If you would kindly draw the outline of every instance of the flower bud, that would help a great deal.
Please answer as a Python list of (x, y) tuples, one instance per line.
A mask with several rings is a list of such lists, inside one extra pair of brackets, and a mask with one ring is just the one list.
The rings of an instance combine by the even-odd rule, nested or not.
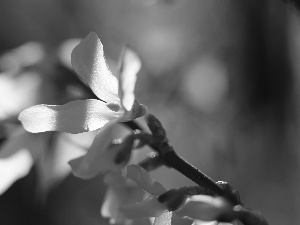
[(150, 114), (149, 113), (146, 117), (146, 121), (150, 130), (151, 130), (153, 136), (160, 139), (162, 141), (167, 141), (166, 134), (166, 132), (161, 123), (154, 115)]
[(187, 197), (182, 191), (175, 189), (171, 189), (169, 190), (158, 197), (158, 201), (166, 206), (169, 211), (174, 211), (178, 209), (184, 205), (186, 201)]
[(133, 105), (131, 111), (126, 112), (124, 117), (127, 118), (129, 119), (127, 120), (133, 120), (140, 117), (144, 116), (148, 111), (147, 107), (142, 104), (141, 104), (136, 100), (135, 100)]

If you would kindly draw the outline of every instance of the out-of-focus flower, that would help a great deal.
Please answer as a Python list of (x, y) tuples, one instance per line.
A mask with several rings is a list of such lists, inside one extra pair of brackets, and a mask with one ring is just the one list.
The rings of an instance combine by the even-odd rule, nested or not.
[(1, 146), (0, 155), (0, 194), (2, 194), (17, 180), (21, 178), (26, 176), (29, 172), (35, 160), (39, 159), (44, 153), (46, 146), (44, 140), (46, 137), (45, 135), (37, 134), (31, 134), (22, 129), (19, 129), (11, 135), (5, 143)]
[(135, 100), (133, 92), (136, 80), (136, 75), (139, 70), (141, 65), (140, 60), (136, 54), (131, 49), (127, 48), (124, 50), (121, 62), (119, 77), (118, 79), (111, 74), (105, 62), (102, 44), (95, 33), (90, 33), (87, 37), (80, 42), (78, 46), (73, 50), (71, 58), (73, 67), (82, 80), (91, 88), (94, 93), (100, 100), (93, 99), (73, 101), (61, 106), (55, 105), (37, 105), (29, 108), (20, 113), (19, 119), (22, 123), (25, 129), (32, 133), (36, 133), (48, 131), (61, 131), (69, 133), (78, 133), (90, 131), (98, 129), (102, 127), (109, 122), (119, 122), (131, 120), (144, 115), (146, 112), (146, 108)]
[(72, 68), (71, 59), (71, 53), (76, 46), (80, 43), (80, 39), (75, 38), (73, 39), (69, 39), (63, 42), (59, 47), (58, 52), (57, 50), (58, 57), (63, 65), (70, 69)]
[[(161, 184), (154, 180), (146, 170), (136, 165), (129, 165), (127, 168), (127, 176), (141, 186), (146, 191), (152, 195), (145, 200), (137, 203), (131, 204), (121, 207), (121, 211), (129, 218), (134, 219), (138, 218), (155, 217), (154, 225), (162, 225), (171, 224), (172, 213), (176, 213), (178, 216), (190, 218), (194, 220), (212, 221), (216, 220), (225, 213), (232, 211), (232, 207), (223, 197), (215, 197), (203, 195), (186, 196), (186, 200), (179, 198), (177, 194), (182, 194), (179, 192), (174, 192), (162, 201), (160, 197), (167, 191)], [(174, 201), (174, 199), (181, 199), (181, 201)], [(177, 206), (174, 205), (175, 202)], [(173, 208), (171, 212), (171, 208)]]
[(37, 103), (39, 97), (38, 94), (40, 89), (41, 83), (41, 79), (37, 73), (33, 71), (31, 72), (27, 71), (27, 72), (20, 73), (10, 72), (0, 73), (0, 120), (3, 120), (18, 114), (22, 110), (32, 105)]
[(129, 204), (120, 208), (120, 210), (124, 213), (127, 218), (134, 219), (140, 218), (155, 217), (154, 225), (162, 224), (160, 225), (167, 224), (171, 224), (171, 220), (172, 212), (168, 212), (168, 210), (166, 206), (158, 201), (158, 196), (162, 194), (167, 191), (161, 184), (153, 179), (147, 171), (136, 165), (129, 165), (127, 168), (127, 176), (138, 184), (142, 188), (150, 194), (148, 198), (143, 201), (137, 203)]
[(7, 71), (15, 71), (20, 69), (24, 67), (33, 65), (41, 61), (46, 55), (46, 51), (45, 47), (41, 44), (36, 42), (29, 42), (20, 46), (5, 53), (0, 58), (0, 70)]
[(224, 63), (217, 59), (207, 56), (200, 59), (188, 65), (187, 69), (184, 73), (185, 75), (182, 84), (181, 90), (183, 95), (190, 104), (202, 111), (210, 113), (213, 112), (221, 106), (225, 99), (224, 97), (229, 92), (228, 70), (224, 64)]
[[(4, 193), (14, 182), (26, 176), (30, 171), (33, 165), (35, 165), (37, 169), (38, 183), (37, 182), (39, 194), (46, 194), (53, 186), (57, 184), (70, 173), (70, 167), (67, 166), (67, 162), (71, 159), (80, 156), (91, 140), (87, 140), (90, 135), (78, 136), (76, 140), (68, 140), (65, 134), (44, 133), (40, 134), (33, 134), (29, 133), (22, 128), (16, 128), (16, 130), (12, 132), (0, 147), (0, 195)], [(82, 144), (79, 147), (78, 143)]]

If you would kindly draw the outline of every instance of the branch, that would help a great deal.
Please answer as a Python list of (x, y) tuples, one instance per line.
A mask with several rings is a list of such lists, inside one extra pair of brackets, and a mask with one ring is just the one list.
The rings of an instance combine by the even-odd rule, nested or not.
[(170, 146), (166, 137), (166, 132), (162, 126), (159, 120), (153, 115), (149, 114), (146, 118), (147, 123), (152, 133), (152, 135), (145, 132), (136, 132), (133, 135), (135, 139), (137, 139), (153, 148), (159, 155), (165, 165), (174, 169), (181, 173), (193, 181), (200, 186), (209, 189), (218, 195), (226, 198), (234, 205), (241, 204), (238, 197), (230, 190), (224, 188), (215, 181), (191, 164), (176, 154), (172, 146)]

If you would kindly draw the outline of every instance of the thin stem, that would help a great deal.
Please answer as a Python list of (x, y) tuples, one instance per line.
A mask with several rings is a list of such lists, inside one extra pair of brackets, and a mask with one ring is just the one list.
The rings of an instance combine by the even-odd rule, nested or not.
[[(240, 204), (239, 198), (234, 194), (232, 190), (229, 190), (220, 185), (215, 181), (197, 168), (176, 154), (172, 146), (169, 145), (168, 140), (166, 136), (166, 132), (161, 123), (154, 115), (148, 114), (146, 118), (145, 118), (149, 128), (153, 134), (151, 134), (144, 132), (134, 132), (134, 138), (139, 140), (153, 148), (159, 155), (165, 165), (175, 169), (200, 186), (209, 189), (218, 195), (226, 198), (234, 205)], [(132, 129), (134, 127), (128, 126)]]
[(177, 155), (175, 151), (169, 151), (163, 155), (164, 160), (168, 166), (170, 166), (190, 179), (200, 186), (211, 189), (213, 191), (217, 194), (225, 197), (234, 205), (238, 204), (236, 197), (230, 193), (228, 193), (211, 178), (185, 160), (181, 157)]
[(218, 184), (212, 179), (197, 168), (176, 154), (172, 146), (171, 146), (166, 142), (156, 142), (156, 138), (150, 134), (145, 132), (143, 132), (134, 134), (134, 138), (139, 140), (148, 145), (152, 148), (159, 154), (159, 158), (161, 158), (165, 165), (174, 169), (181, 173), (191, 180), (197, 184), (202, 187), (207, 188), (214, 192), (217, 195), (225, 197), (234, 205), (240, 204), (239, 199), (230, 191), (228, 191)]
[(232, 196), (225, 192), (223, 188), (220, 186), (211, 178), (194, 166), (192, 165), (188, 162), (178, 155), (177, 155), (175, 151), (169, 151), (164, 155), (164, 159), (167, 165), (175, 169), (193, 181), (200, 186), (211, 189), (213, 191), (217, 194), (224, 197), (228, 198), (228, 200), (235, 205), (237, 204), (236, 199)]
[(201, 186), (207, 187), (219, 194), (223, 194), (223, 189), (212, 179), (202, 172), (197, 168), (192, 165), (181, 157), (176, 154), (175, 151), (169, 151), (164, 155), (164, 159), (167, 165), (177, 170), (186, 176), (187, 176), (196, 183)]

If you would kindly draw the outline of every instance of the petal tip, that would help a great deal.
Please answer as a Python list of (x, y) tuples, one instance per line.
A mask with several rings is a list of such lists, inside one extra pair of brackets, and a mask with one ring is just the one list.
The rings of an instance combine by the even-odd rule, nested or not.
[(24, 110), (19, 114), (18, 119), (21, 123), (24, 129), (29, 132), (32, 133), (39, 133), (48, 131), (50, 130), (45, 127), (47, 126), (43, 126), (35, 121), (36, 118), (37, 120), (40, 114), (39, 113), (41, 107), (42, 109), (43, 105), (35, 105), (37, 106), (33, 106)]

